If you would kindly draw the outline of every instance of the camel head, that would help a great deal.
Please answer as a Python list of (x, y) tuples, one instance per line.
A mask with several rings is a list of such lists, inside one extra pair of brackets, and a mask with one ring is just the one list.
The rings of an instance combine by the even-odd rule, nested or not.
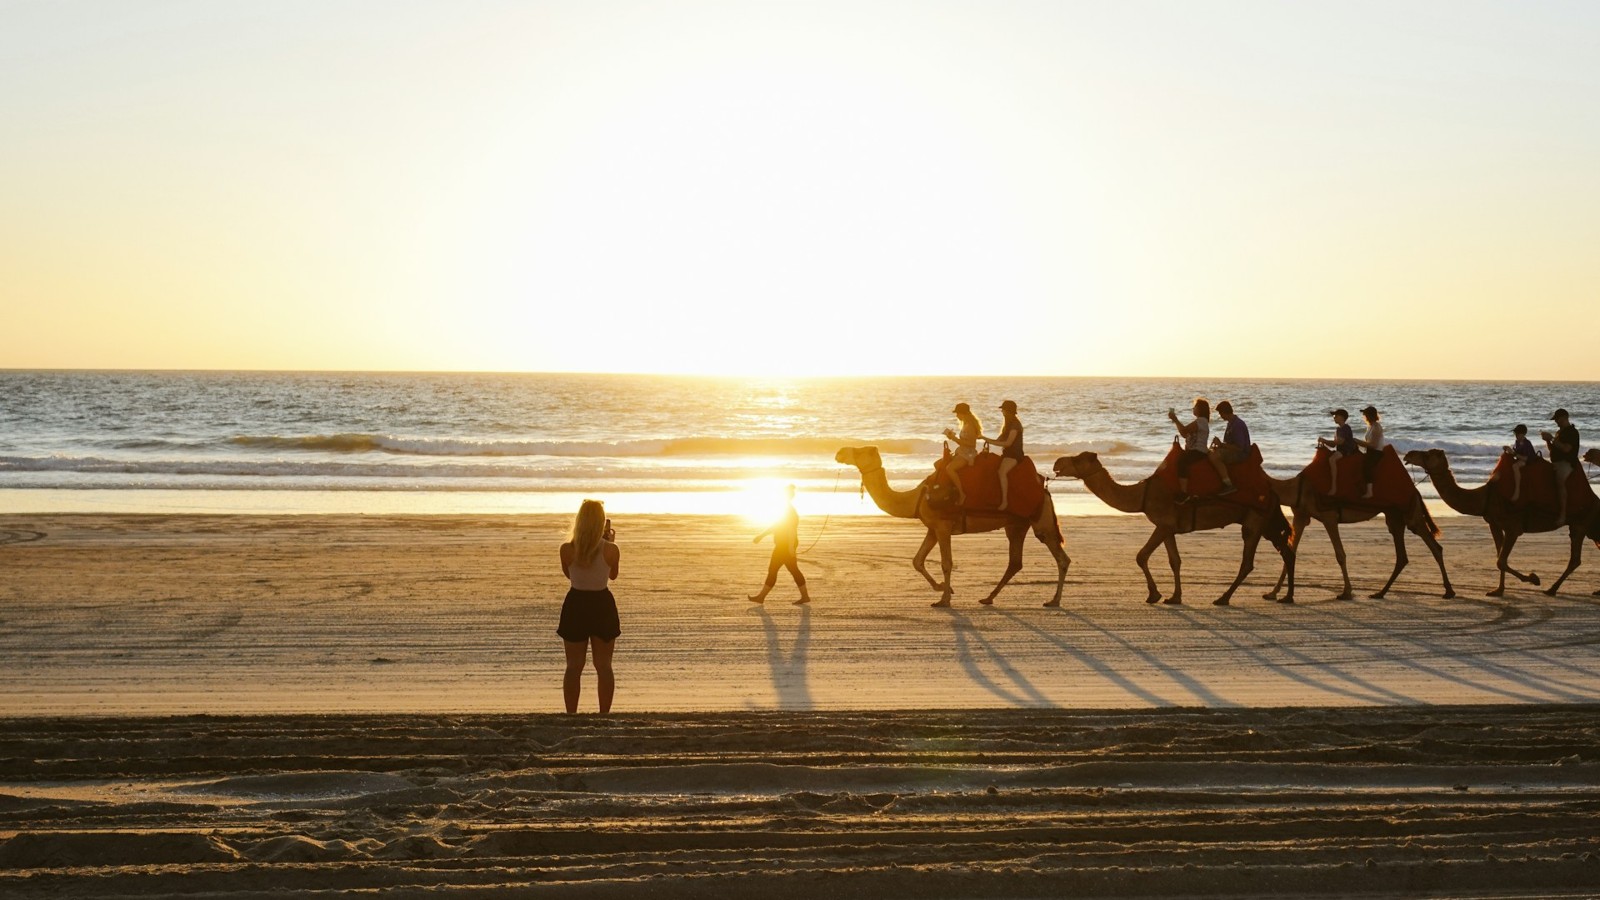
[(1442, 449), (1429, 449), (1427, 450), (1410, 450), (1402, 457), (1407, 465), (1420, 467), (1430, 474), (1448, 469), (1447, 457)]
[(877, 448), (873, 446), (868, 446), (857, 448), (846, 447), (840, 449), (835, 456), (836, 462), (854, 466), (864, 473), (877, 470), (883, 468), (880, 454)]
[(1600, 448), (1591, 448), (1584, 453), (1583, 457), (1584, 461), (1592, 465), (1600, 466)]
[(1071, 456), (1058, 458), (1054, 464), (1053, 471), (1057, 476), (1083, 478), (1104, 467), (1099, 463), (1097, 454), (1093, 452), (1084, 452)]

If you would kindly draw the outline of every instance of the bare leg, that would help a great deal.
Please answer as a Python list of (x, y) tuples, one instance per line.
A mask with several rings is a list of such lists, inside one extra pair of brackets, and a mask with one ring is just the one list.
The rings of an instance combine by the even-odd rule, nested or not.
[(1000, 461), (998, 470), (1001, 498), (999, 509), (1003, 511), (1008, 508), (1009, 474), (1016, 465), (1017, 461), (1013, 458), (1003, 457)]
[(563, 693), (565, 706), (567, 714), (575, 714), (579, 703), (582, 673), (585, 665), (587, 642), (564, 641), (566, 665), (563, 681)]
[(799, 590), (800, 596), (795, 602), (796, 606), (809, 603), (811, 599), (809, 595), (805, 578), (799, 569), (797, 561), (794, 557), (790, 556), (784, 563)]
[(1519, 462), (1512, 465), (1514, 488), (1511, 502), (1515, 503), (1519, 501), (1522, 478), (1522, 474), (1523, 464)]
[(590, 642), (593, 660), (597, 674), (599, 713), (608, 714), (611, 708), (615, 689), (612, 661), (615, 639), (609, 641), (593, 637)]
[(957, 493), (958, 503), (964, 506), (966, 502), (966, 496), (958, 471), (966, 466), (966, 461), (958, 456), (952, 456), (945, 469), (945, 473), (953, 485)]
[(1218, 474), (1223, 484), (1225, 489), (1233, 487), (1228, 471), (1226, 462), (1223, 453), (1222, 449), (1214, 449), (1208, 453), (1208, 460)]
[(1329, 453), (1329, 467), (1331, 475), (1330, 490), (1330, 495), (1336, 495), (1338, 488), (1338, 463), (1341, 457), (1338, 453)]

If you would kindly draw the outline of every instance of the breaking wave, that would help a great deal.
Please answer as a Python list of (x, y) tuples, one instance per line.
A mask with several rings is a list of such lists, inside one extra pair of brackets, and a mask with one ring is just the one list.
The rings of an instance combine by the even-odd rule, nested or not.
[(869, 442), (859, 439), (831, 437), (697, 437), (653, 440), (601, 441), (488, 441), (411, 437), (358, 433), (298, 436), (235, 436), (228, 441), (236, 447), (285, 452), (365, 453), (372, 452), (420, 456), (467, 457), (549, 456), (560, 457), (604, 457), (771, 456), (786, 457), (824, 455), (830, 458), (841, 447), (874, 443), (882, 452), (898, 454), (939, 453), (939, 442), (910, 439)]

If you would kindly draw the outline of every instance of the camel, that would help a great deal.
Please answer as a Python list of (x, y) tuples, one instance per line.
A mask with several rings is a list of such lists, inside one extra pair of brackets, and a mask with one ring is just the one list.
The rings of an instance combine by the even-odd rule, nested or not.
[[(956, 534), (984, 532), (1005, 529), (1009, 548), (1008, 565), (996, 586), (980, 603), (988, 606), (1021, 568), (1024, 537), (1030, 528), (1051, 553), (1057, 565), (1058, 578), (1053, 598), (1044, 607), (1059, 607), (1070, 562), (1050, 495), (1045, 493), (1042, 506), (1033, 520), (1000, 512), (987, 513), (969, 512), (960, 516), (934, 509), (928, 498), (934, 479), (932, 475), (910, 491), (897, 491), (890, 487), (877, 447), (840, 448), (835, 461), (856, 467), (861, 474), (862, 486), (880, 509), (894, 517), (919, 520), (926, 527), (926, 534), (912, 565), (942, 597), (931, 606), (950, 607), (953, 593), (951, 578), (952, 564), (951, 536)], [(943, 581), (936, 581), (925, 566), (926, 559), (935, 545), (939, 546)]]
[[(1103, 501), (1118, 511), (1142, 513), (1156, 528), (1135, 557), (1149, 587), (1146, 603), (1182, 604), (1181, 563), (1175, 538), (1179, 534), (1225, 527), (1236, 523), (1242, 526), (1244, 547), (1239, 571), (1230, 586), (1213, 604), (1224, 607), (1253, 568), (1255, 552), (1262, 536), (1266, 535), (1283, 559), (1288, 585), (1287, 592), (1276, 601), (1292, 605), (1294, 588), (1294, 548), (1292, 532), (1280, 509), (1274, 506), (1270, 512), (1228, 502), (1215, 502), (1203, 498), (1180, 504), (1171, 488), (1155, 477), (1127, 485), (1115, 482), (1092, 451), (1058, 459), (1053, 468), (1057, 476), (1078, 478)], [(1174, 580), (1174, 591), (1164, 601), (1147, 564), (1156, 547), (1165, 545)]]
[[(1459, 513), (1483, 518), (1488, 525), (1497, 550), (1498, 586), (1486, 593), (1492, 597), (1504, 596), (1506, 575), (1510, 574), (1522, 582), (1540, 586), (1539, 576), (1535, 572), (1521, 573), (1510, 566), (1509, 559), (1518, 538), (1525, 533), (1538, 533), (1558, 530), (1554, 516), (1547, 512), (1510, 506), (1487, 484), (1474, 488), (1465, 488), (1456, 482), (1444, 451), (1436, 449), (1410, 451), (1403, 456), (1406, 463), (1423, 469), (1433, 481), (1442, 500)], [(1566, 569), (1544, 593), (1554, 597), (1561, 585), (1580, 563), (1582, 544), (1587, 530), (1600, 530), (1600, 514), (1592, 513), (1587, 520), (1575, 520), (1565, 524), (1572, 547)]]
[[(1438, 539), (1440, 532), (1420, 496), (1415, 494), (1407, 507), (1383, 508), (1340, 502), (1319, 495), (1311, 488), (1304, 471), (1290, 479), (1267, 478), (1279, 503), (1290, 508), (1292, 515), (1292, 543), (1297, 548), (1309, 521), (1314, 519), (1326, 527), (1343, 579), (1343, 591), (1335, 599), (1348, 600), (1354, 596), (1338, 525), (1363, 522), (1382, 515), (1395, 543), (1395, 565), (1388, 580), (1381, 589), (1369, 595), (1369, 599), (1383, 599), (1408, 562), (1404, 534), (1407, 529), (1421, 537), (1439, 566), (1444, 589), (1443, 599), (1453, 599), (1456, 595), (1445, 568), (1442, 546)], [(1286, 566), (1273, 589), (1263, 595), (1267, 599), (1276, 599), (1288, 574)]]

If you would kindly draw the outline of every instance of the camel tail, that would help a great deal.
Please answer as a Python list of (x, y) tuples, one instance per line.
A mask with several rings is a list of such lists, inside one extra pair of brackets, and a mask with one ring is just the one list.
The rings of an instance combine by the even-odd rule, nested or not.
[(1273, 546), (1281, 550), (1293, 550), (1295, 544), (1292, 527), (1279, 504), (1273, 502), (1265, 524), (1264, 533)]
[[(1442, 534), (1441, 530), (1431, 515), (1425, 503), (1419, 497), (1418, 501), (1421, 505), (1424, 522), (1430, 534), (1436, 539), (1440, 538)], [(1600, 545), (1600, 541), (1597, 541), (1597, 545)]]

